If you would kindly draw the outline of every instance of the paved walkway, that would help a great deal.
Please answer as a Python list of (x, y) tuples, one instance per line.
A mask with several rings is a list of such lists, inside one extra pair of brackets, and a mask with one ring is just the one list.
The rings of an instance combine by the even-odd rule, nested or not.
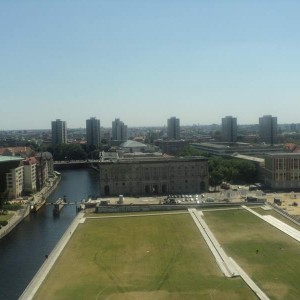
[(32, 299), (46, 277), (48, 273), (54, 264), (77, 227), (79, 223), (84, 223), (84, 212), (80, 212), (75, 218), (71, 224), (50, 254), (41, 267), (22, 294), (19, 299), (22, 300), (28, 300)]
[(258, 297), (259, 299), (264, 300), (269, 300), (269, 298), (267, 296), (255, 283), (246, 273), (230, 256), (229, 260), (230, 259), (242, 278), (246, 283), (253, 291)]
[(242, 206), (242, 207), (266, 222), (280, 230), (291, 237), (300, 242), (300, 231), (281, 221), (274, 217), (270, 215), (261, 215), (256, 212), (253, 210), (245, 206)]
[(228, 277), (240, 276), (245, 282), (261, 300), (270, 300), (265, 294), (256, 284), (237, 263), (230, 257), (228, 257), (217, 241), (213, 234), (210, 230), (207, 225), (202, 218), (203, 213), (194, 209), (188, 209), (191, 215), (197, 226), (215, 258), (220, 268), (225, 276)]
[(218, 265), (223, 273), (226, 277), (231, 277), (238, 276), (239, 274), (233, 265), (213, 234), (210, 230), (205, 222), (202, 218), (202, 212), (198, 211), (195, 209), (189, 209), (189, 211), (193, 219), (207, 244), (215, 258)]

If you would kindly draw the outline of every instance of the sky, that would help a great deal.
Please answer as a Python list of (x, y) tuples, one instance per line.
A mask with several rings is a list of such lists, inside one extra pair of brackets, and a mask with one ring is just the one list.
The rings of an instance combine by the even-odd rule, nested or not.
[(68, 128), (84, 128), (86, 119), (93, 117), (100, 119), (101, 126), (110, 127), (113, 120), (118, 117), (129, 126), (163, 126), (167, 124), (167, 119), (173, 116), (179, 118), (182, 125), (221, 123), (221, 118), (228, 115), (236, 116), (238, 124), (257, 124), (260, 116), (268, 114), (278, 117), (278, 123), (300, 123), (300, 17), (300, 0), (276, 0), (135, 0), (69, 0), (0, 0), (0, 130), (27, 129), (51, 129), (51, 121), (58, 119), (66, 121)]

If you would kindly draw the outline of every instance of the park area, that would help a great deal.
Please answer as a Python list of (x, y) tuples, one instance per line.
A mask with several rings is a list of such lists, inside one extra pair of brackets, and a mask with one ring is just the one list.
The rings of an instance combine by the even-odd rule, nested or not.
[[(267, 295), (271, 299), (283, 299), (296, 300), (300, 299), (300, 287), (299, 283), (300, 273), (300, 243), (279, 230), (245, 210), (219, 210), (221, 211), (204, 212), (204, 219), (227, 254), (233, 258), (254, 281)], [(261, 208), (255, 211), (261, 214), (270, 214), (280, 219), (279, 215), (273, 211), (264, 212)]]
[[(111, 215), (93, 215), (77, 228), (71, 239), (35, 295), (34, 299), (110, 299), (114, 300), (133, 299), (206, 299), (211, 300), (257, 299), (256, 296), (240, 277), (227, 278), (223, 275), (189, 213), (182, 213), (166, 215), (158, 213), (151, 215), (135, 213), (135, 217), (118, 214), (116, 218)], [(300, 273), (300, 246), (298, 242), (248, 211), (237, 208), (224, 210), (203, 210), (205, 221), (228, 256), (232, 257), (271, 300), (300, 299), (300, 287), (299, 283)], [(266, 211), (261, 208), (254, 208), (256, 212), (262, 215), (269, 214), (289, 224), (291, 223), (274, 211)], [(290, 224), (298, 229), (298, 225)]]
[(136, 299), (202, 299), (206, 300), (217, 299), (223, 300), (258, 299), (240, 277), (234, 278), (226, 278), (221, 272), (217, 265), (215, 260), (189, 214), (165, 215), (157, 215), (151, 216), (94, 219), (87, 219), (84, 224), (80, 224), (66, 247), (49, 273), (44, 282), (33, 299), (109, 299), (113, 300)]

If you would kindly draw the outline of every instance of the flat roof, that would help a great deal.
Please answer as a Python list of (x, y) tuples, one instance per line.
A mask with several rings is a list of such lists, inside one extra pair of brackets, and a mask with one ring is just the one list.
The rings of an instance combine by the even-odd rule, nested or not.
[(0, 154), (0, 163), (3, 162), (17, 161), (21, 161), (25, 159), (21, 157), (9, 156), (1, 156)]
[(168, 157), (130, 157), (122, 158), (117, 160), (105, 161), (99, 163), (102, 164), (115, 164), (138, 163), (156, 163), (173, 162), (177, 162), (206, 161), (208, 160), (208, 158), (201, 156), (180, 157), (172, 157), (168, 156)]
[(300, 154), (298, 151), (298, 153), (282, 152), (276, 152), (272, 153), (269, 153), (265, 155), (272, 156), (299, 156), (300, 158)]
[(266, 144), (256, 144), (237, 142), (231, 142), (233, 143), (227, 142), (214, 142), (212, 143), (206, 142), (202, 143), (191, 143), (192, 146), (199, 147), (203, 147), (216, 149), (225, 150), (231, 150), (236, 149), (238, 152), (238, 149), (260, 149), (279, 148), (283, 148), (283, 145), (279, 144), (273, 145), (273, 146)]
[(234, 158), (238, 158), (252, 161), (262, 163), (264, 163), (265, 159), (264, 158), (260, 158), (246, 155), (236, 154), (238, 155), (233, 155)]

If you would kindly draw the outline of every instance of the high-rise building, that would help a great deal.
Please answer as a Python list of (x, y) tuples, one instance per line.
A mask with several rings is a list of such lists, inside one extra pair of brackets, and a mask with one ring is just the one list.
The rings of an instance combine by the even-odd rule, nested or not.
[(67, 143), (67, 128), (66, 121), (61, 121), (60, 119), (56, 119), (56, 121), (52, 121), (52, 145), (64, 144)]
[(225, 116), (227, 117), (222, 118), (222, 140), (225, 142), (236, 142), (237, 140), (237, 118), (235, 118), (231, 116)]
[(116, 140), (123, 141), (127, 140), (127, 125), (126, 125), (119, 119), (114, 119), (116, 120), (112, 122), (112, 140)]
[(263, 115), (265, 116), (259, 118), (259, 131), (260, 141), (272, 145), (277, 142), (277, 117), (273, 117), (270, 115)]
[(87, 120), (86, 121), (86, 135), (87, 145), (88, 147), (92, 146), (99, 147), (101, 143), (101, 135), (100, 124), (100, 120), (94, 117)]
[(179, 119), (175, 117), (170, 117), (172, 118), (168, 119), (167, 126), (167, 133), (168, 139), (172, 139), (176, 140), (180, 139), (180, 121)]

